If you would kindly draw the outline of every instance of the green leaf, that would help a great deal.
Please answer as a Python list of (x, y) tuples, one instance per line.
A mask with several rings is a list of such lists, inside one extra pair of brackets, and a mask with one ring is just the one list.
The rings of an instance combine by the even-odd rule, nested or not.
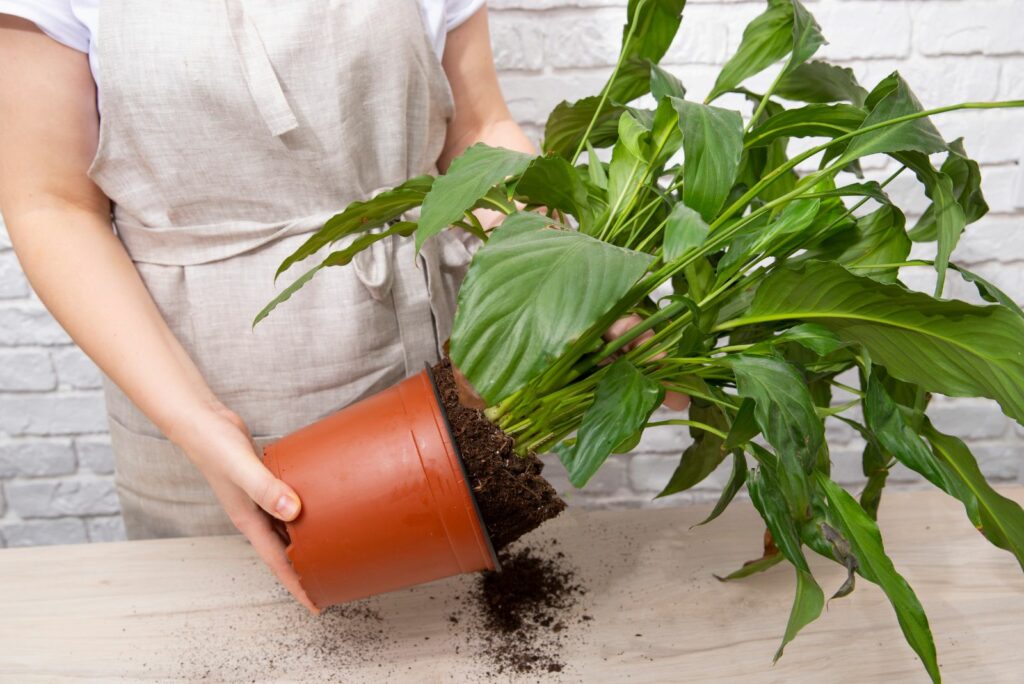
[(660, 100), (666, 97), (673, 97), (681, 99), (685, 97), (686, 90), (679, 79), (656, 64), (651, 64), (651, 76), (650, 91), (655, 100)]
[(863, 275), (884, 283), (896, 283), (899, 268), (875, 268), (876, 265), (894, 264), (903, 262), (908, 258), (912, 245), (906, 234), (904, 213), (894, 205), (888, 204), (858, 218), (848, 229), (839, 232), (823, 241), (819, 247), (809, 250), (805, 256), (812, 258), (826, 258), (844, 265), (852, 270), (863, 268)]
[(992, 283), (986, 280), (979, 275), (961, 266), (951, 263), (948, 265), (961, 274), (964, 280), (975, 284), (980, 296), (986, 301), (1001, 304), (1024, 318), (1024, 313), (1016, 302), (1000, 289)]
[(480, 142), (466, 149), (459, 157), (453, 160), (445, 174), (437, 178), (424, 199), (416, 236), (416, 249), (420, 248), (425, 240), (441, 231), (462, 218), (465, 213), (496, 184), (524, 172), (534, 158), (532, 155), (503, 148), (490, 147)]
[(381, 193), (369, 200), (352, 202), (340, 213), (329, 219), (321, 229), (317, 231), (281, 263), (275, 275), (275, 279), (295, 263), (312, 255), (326, 245), (330, 244), (350, 234), (370, 230), (398, 217), (403, 213), (421, 204), (434, 182), (434, 177), (427, 175), (422, 175), (410, 179), (396, 187)]
[(740, 448), (760, 433), (761, 429), (757, 422), (755, 414), (755, 401), (750, 398), (744, 398), (731, 425), (723, 444), (723, 449), (729, 451)]
[(755, 560), (745, 562), (740, 568), (724, 576), (712, 575), (721, 582), (726, 582), (744, 578), (767, 570), (781, 562), (785, 557), (780, 553), (776, 553), (764, 556)]
[(673, 207), (666, 221), (664, 240), (664, 260), (668, 262), (676, 260), (688, 251), (701, 246), (706, 240), (709, 228), (698, 212), (680, 202)]
[[(980, 168), (977, 162), (967, 158), (961, 137), (949, 144), (950, 151), (940, 170), (944, 174), (952, 180), (954, 194), (964, 213), (966, 224), (973, 223), (986, 214), (989, 209), (982, 192)], [(913, 241), (932, 241), (938, 238), (934, 204), (927, 208), (915, 226), (908, 234)], [(928, 190), (928, 178), (921, 178)]]
[(813, 224), (821, 206), (820, 199), (801, 199), (793, 200), (786, 205), (775, 220), (760, 232), (757, 241), (750, 251), (750, 255), (762, 252), (771, 255), (778, 254), (781, 246), (785, 245), (801, 234)]
[(835, 66), (822, 61), (810, 61), (796, 67), (786, 73), (775, 87), (774, 94), (785, 99), (813, 103), (828, 103), (846, 101), (858, 107), (863, 105), (868, 93), (858, 82), (851, 68)]
[(608, 180), (604, 165), (599, 158), (594, 147), (588, 141), (586, 147), (588, 154), (588, 175), (592, 184), (597, 187), (606, 190), (608, 184)]
[(790, 514), (789, 508), (779, 489), (762, 467), (749, 472), (747, 484), (752, 501), (767, 525), (774, 542), (781, 552), (795, 567), (797, 578), (796, 594), (782, 642), (774, 657), (774, 661), (781, 657), (784, 648), (801, 629), (819, 616), (824, 606), (824, 594), (812, 575), (803, 552), (799, 532)]
[(810, 261), (778, 268), (760, 285), (746, 317), (734, 324), (743, 324), (794, 319), (818, 323), (836, 332), (843, 340), (864, 345), (876, 363), (883, 365), (894, 377), (949, 396), (984, 396), (996, 400), (1006, 414), (1024, 423), (1024, 357), (1020, 342), (1024, 337), (1024, 319), (1002, 306), (976, 306), (957, 301), (937, 300), (927, 295), (854, 275), (838, 264)]
[(924, 610), (910, 586), (896, 570), (885, 552), (877, 524), (867, 514), (852, 496), (827, 477), (819, 473), (816, 477), (821, 490), (828, 501), (830, 521), (850, 543), (852, 551), (858, 562), (858, 573), (867, 580), (879, 585), (886, 594), (894, 608), (901, 628), (909, 644), (919, 656), (933, 681), (938, 683), (940, 679), (934, 643)]
[[(727, 508), (746, 481), (747, 468), (745, 459), (742, 450), (734, 450), (733, 455), (733, 468), (728, 481), (711, 513), (703, 520), (694, 526), (704, 525), (719, 517)], [(734, 579), (733, 574), (727, 577), (718, 579)]]
[(451, 358), (482, 397), (492, 406), (537, 376), (621, 298), (647, 269), (652, 256), (616, 247), (577, 232), (551, 229), (520, 230), (504, 238), (505, 225), (495, 230), (489, 242), (477, 251), (459, 293), (450, 346)]
[[(599, 97), (591, 96), (572, 103), (563, 101), (554, 108), (546, 122), (543, 145), (544, 152), (548, 154), (557, 154), (568, 159), (574, 152), (587, 127), (597, 111), (600, 101)], [(618, 120), (627, 109), (620, 104), (606, 101), (588, 138), (588, 143), (598, 148), (610, 146), (616, 141)]]
[[(996, 546), (1012, 552), (1024, 570), (1024, 510), (1015, 502), (997, 493), (986, 481), (970, 451), (962, 441), (955, 437), (938, 432), (926, 418), (923, 434), (932, 447), (934, 453), (956, 477), (962, 485), (973, 497), (981, 530), (988, 540)], [(970, 505), (965, 501), (970, 515)]]
[(665, 390), (661, 385), (643, 375), (627, 359), (621, 358), (610, 366), (598, 382), (594, 402), (584, 413), (575, 443), (567, 447), (559, 444), (556, 450), (569, 475), (570, 482), (577, 488), (583, 487), (597, 471), (617, 445), (640, 430), (651, 414), (663, 400)]
[[(623, 29), (623, 47), (621, 53), (624, 57), (645, 59), (655, 63), (659, 62), (673, 42), (681, 22), (686, 0), (630, 0), (627, 7), (628, 20)], [(633, 35), (627, 46), (626, 39), (632, 27)]]
[(531, 162), (515, 185), (514, 196), (525, 203), (544, 206), (550, 209), (557, 209), (573, 215), (582, 221), (589, 214), (587, 191), (576, 169), (565, 158), (558, 156), (544, 156), (536, 158)]
[(385, 231), (368, 233), (359, 236), (348, 246), (341, 250), (332, 252), (318, 265), (310, 269), (282, 291), (258, 313), (251, 326), (254, 327), (265, 318), (279, 305), (288, 300), (320, 271), (325, 267), (347, 265), (356, 254), (367, 248), (374, 243), (394, 235), (410, 236), (416, 227), (415, 223), (402, 221), (396, 223)]
[[(655, 498), (659, 498), (680, 492), (691, 488), (702, 481), (716, 469), (728, 453), (722, 448), (723, 440), (717, 435), (692, 425), (690, 431), (693, 442), (684, 450), (679, 463), (667, 484)], [(717, 405), (694, 398), (689, 408), (690, 419), (706, 424), (723, 432), (728, 430), (728, 419)]]
[(730, 364), (735, 374), (738, 394), (753, 399), (755, 403), (755, 418), (766, 438), (779, 454), (779, 471), (776, 475), (794, 518), (804, 518), (808, 511), (809, 499), (807, 474), (813, 470), (817, 454), (824, 440), (823, 422), (818, 417), (804, 377), (790, 364), (780, 358), (753, 356), (741, 354), (731, 358)]
[(792, 0), (792, 48), (789, 59), (784, 69), (784, 73), (788, 73), (803, 64), (812, 57), (818, 48), (827, 43), (820, 31), (820, 26), (799, 0)]
[(750, 131), (745, 137), (744, 143), (747, 148), (764, 146), (781, 137), (801, 138), (806, 137), (823, 137), (834, 138), (848, 133), (860, 127), (864, 121), (866, 113), (863, 109), (845, 104), (810, 104), (800, 108), (784, 110), (770, 117)]
[(746, 79), (760, 72), (789, 53), (793, 45), (793, 4), (788, 0), (780, 1), (770, 1), (767, 10), (749, 23), (745, 29), (737, 52), (723, 67), (706, 102), (711, 102), (723, 94), (735, 88)]
[(673, 98), (672, 102), (679, 115), (679, 127), (683, 135), (684, 163), (683, 199), (686, 204), (699, 212), (706, 222), (711, 222), (721, 208), (736, 178), (743, 149), (743, 128), (741, 116), (738, 112)]
[[(946, 144), (928, 117), (924, 117), (889, 125), (865, 133), (853, 138), (838, 159), (837, 164), (841, 166), (870, 154), (915, 151), (928, 154), (947, 150)], [(919, 101), (899, 74), (895, 71), (872, 94), (884, 94), (871, 109), (860, 128), (866, 128), (904, 116), (924, 111)], [(873, 101), (869, 95), (869, 104)]]
[(844, 346), (844, 342), (835, 333), (823, 326), (812, 323), (803, 323), (790, 328), (775, 339), (775, 343), (788, 342), (795, 342), (810, 350), (819, 356), (825, 356)]

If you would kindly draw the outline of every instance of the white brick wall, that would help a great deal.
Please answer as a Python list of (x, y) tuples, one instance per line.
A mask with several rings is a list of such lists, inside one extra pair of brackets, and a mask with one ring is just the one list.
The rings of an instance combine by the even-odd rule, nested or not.
[[(0, 546), (113, 540), (124, 536), (111, 481), (112, 460), (104, 422), (98, 372), (50, 318), (25, 282), (4, 229), (0, 231)], [(868, 87), (895, 68), (906, 76), (926, 107), (967, 100), (1024, 99), (1024, 42), (1019, 35), (1024, 19), (1024, 0), (805, 0), (831, 42), (820, 54), (853, 69)], [(596, 93), (615, 60), (626, 0), (490, 0), (492, 33), (503, 88), (515, 117), (537, 138), (549, 110), (560, 101)], [(993, 213), (970, 228), (955, 256), (1024, 303), (1024, 110), (955, 113), (935, 120), (948, 139), (968, 132), (967, 151), (983, 164), (984, 188)], [(696, 98), (708, 92), (720, 65), (736, 50), (745, 23), (762, 10), (763, 2), (743, 0), (690, 0), (680, 35), (665, 60)], [(645, 505), (670, 475), (688, 439), (686, 429), (660, 428), (650, 431), (634, 455), (614, 458), (583, 492), (573, 492), (553, 459), (548, 473), (575, 505)], [(936, 424), (969, 440), (989, 478), (1002, 481), (1022, 480), (1024, 428), (1013, 426), (990, 401), (938, 399), (933, 414)], [(860, 482), (860, 438), (841, 425), (828, 425), (836, 479), (850, 486)], [(656, 502), (661, 505), (716, 497), (728, 473), (723, 468), (693, 492)], [(920, 210), (924, 199), (908, 180), (899, 179), (892, 192)], [(898, 486), (920, 486), (919, 478), (902, 468), (889, 479)], [(972, 288), (950, 277), (949, 295), (973, 297)], [(891, 169), (868, 162), (873, 177), (884, 177)], [(929, 287), (926, 273), (918, 284)]]

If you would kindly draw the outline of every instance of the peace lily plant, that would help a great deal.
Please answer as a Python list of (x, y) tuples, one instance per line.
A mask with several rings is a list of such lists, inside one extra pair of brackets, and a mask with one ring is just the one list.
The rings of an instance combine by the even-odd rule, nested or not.
[[(541, 157), (476, 144), (454, 161), (444, 176), (418, 176), (372, 199), (347, 206), (282, 263), (278, 274), (337, 240), (357, 236), (295, 281), (259, 314), (257, 322), (325, 267), (347, 264), (357, 252), (390, 235), (415, 236), (417, 247), (446, 228), (470, 231), (482, 240), (462, 287), (450, 342), (450, 358), (487, 403), (486, 416), (515, 440), (520, 453), (556, 450), (574, 485), (582, 488), (611, 454), (630, 451), (646, 428), (687, 425), (693, 438), (659, 497), (690, 489), (731, 458), (731, 477), (707, 522), (718, 516), (745, 485), (769, 532), (765, 555), (724, 579), (752, 575), (784, 560), (796, 569), (796, 596), (777, 658), (800, 629), (819, 616), (826, 600), (806, 561), (806, 548), (846, 567), (848, 577), (833, 597), (848, 595), (857, 575), (880, 586), (890, 600), (906, 638), (935, 682), (940, 678), (932, 636), (919, 599), (886, 555), (875, 517), (889, 470), (900, 462), (964, 504), (967, 518), (992, 543), (1014, 554), (1024, 568), (1024, 511), (989, 487), (965, 443), (934, 428), (926, 413), (931, 394), (990, 398), (1019, 423), (1024, 419), (1024, 313), (992, 284), (949, 260), (964, 229), (986, 213), (978, 164), (967, 156), (962, 140), (945, 141), (928, 117), (953, 110), (1023, 106), (1024, 102), (962, 103), (925, 111), (901, 76), (894, 72), (867, 91), (849, 70), (810, 58), (825, 41), (811, 13), (797, 0), (768, 0), (703, 102), (688, 98), (683, 83), (658, 65), (678, 30), (685, 0), (630, 0), (618, 64), (599, 95), (556, 106), (547, 123)], [(865, 485), (857, 498), (831, 479), (825, 421), (845, 422), (863, 436)], [(912, 227), (885, 188), (901, 174), (914, 175), (931, 203)], [(693, 398), (687, 419), (651, 420), (667, 388)], [(893, 158), (899, 168), (882, 182), (863, 180), (858, 160), (879, 153)], [(937, 274), (933, 297), (901, 284), (901, 270), (929, 267)], [(972, 282), (989, 306), (942, 298), (947, 278)], [(610, 343), (601, 336), (613, 322), (633, 312), (644, 322)], [(742, 95), (753, 111), (749, 119), (712, 103), (727, 93)], [(499, 228), (486, 234), (473, 211), (483, 207), (508, 214)], [(764, 93), (743, 87), (745, 80), (771, 67), (778, 69)], [(914, 243), (934, 243), (934, 260), (908, 258)], [(820, 143), (790, 157), (786, 149), (792, 138), (813, 138)], [(836, 379), (846, 370), (857, 378), (855, 387)], [(418, 222), (397, 220), (422, 205)], [(654, 336), (630, 347), (648, 329)]]

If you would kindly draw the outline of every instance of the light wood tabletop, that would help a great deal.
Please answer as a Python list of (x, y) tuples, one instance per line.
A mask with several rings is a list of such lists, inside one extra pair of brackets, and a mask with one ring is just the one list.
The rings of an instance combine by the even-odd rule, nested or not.
[[(313, 618), (290, 600), (237, 536), (0, 550), (0, 681), (210, 681), (467, 682), (490, 681), (653, 682), (926, 682), (923, 668), (903, 639), (893, 612), (878, 588), (860, 580), (852, 596), (831, 601), (826, 612), (795, 639), (777, 665), (771, 664), (788, 616), (795, 581), (788, 564), (740, 581), (720, 584), (711, 573), (725, 574), (759, 554), (763, 528), (748, 501), (738, 501), (713, 524), (689, 529), (709, 512), (707, 506), (567, 513), (527, 538), (532, 545), (552, 538), (586, 590), (560, 639), (565, 670), (558, 674), (500, 675), (477, 655), (471, 621), (450, 619), (476, 581), (467, 575), (377, 597)], [(1024, 682), (1024, 577), (1013, 556), (990, 546), (969, 524), (959, 503), (937, 492), (886, 492), (879, 519), (887, 550), (917, 593), (929, 616), (945, 682)], [(843, 569), (821, 558), (811, 562), (827, 596), (842, 584)], [(1022, 487), (1001, 490), (1018, 501), (1024, 500)]]

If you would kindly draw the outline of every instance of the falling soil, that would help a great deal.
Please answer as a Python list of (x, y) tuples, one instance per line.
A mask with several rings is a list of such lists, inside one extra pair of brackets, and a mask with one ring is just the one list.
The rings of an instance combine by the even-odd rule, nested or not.
[(566, 642), (573, 637), (572, 625), (591, 620), (590, 616), (579, 612), (580, 599), (586, 592), (566, 563), (564, 554), (556, 550), (553, 541), (548, 549), (537, 546), (503, 550), (499, 555), (501, 566), (500, 571), (481, 573), (470, 594), (463, 597), (463, 607), (448, 617), (451, 624), (460, 625), (492, 676), (506, 673), (551, 675), (562, 672), (566, 666), (562, 654)]
[(494, 548), (498, 551), (564, 510), (565, 504), (541, 474), (544, 463), (534, 455), (519, 456), (514, 451), (514, 441), (486, 418), (482, 411), (465, 407), (460, 402), (449, 359), (445, 358), (432, 368), (458, 449), (466, 466), (471, 486)]

